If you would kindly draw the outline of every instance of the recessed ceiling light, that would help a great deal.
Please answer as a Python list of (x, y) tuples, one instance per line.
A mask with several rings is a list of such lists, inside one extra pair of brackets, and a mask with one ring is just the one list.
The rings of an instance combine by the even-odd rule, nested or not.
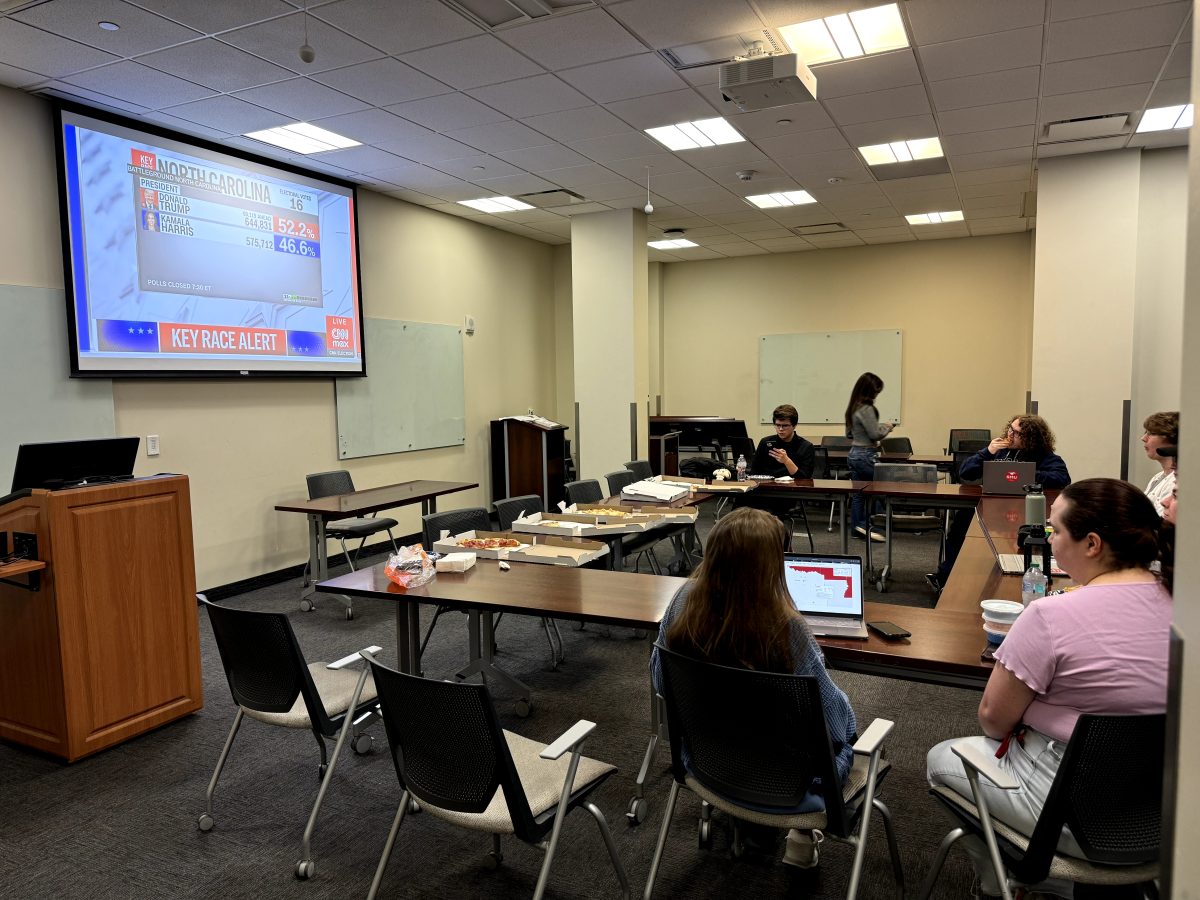
[(662, 250), (690, 248), (699, 246), (698, 244), (686, 239), (664, 239), (666, 240), (650, 241), (646, 243), (649, 247)]
[(309, 154), (360, 146), (359, 142), (303, 121), (288, 125), (246, 133), (246, 137), (303, 154)]
[(895, 3), (780, 27), (779, 31), (791, 50), (810, 66), (842, 59), (890, 51), (910, 46), (897, 5)]
[(906, 219), (910, 225), (924, 225), (963, 221), (964, 217), (961, 210), (953, 211), (933, 212), (922, 214), (906, 215)]
[(97, 22), (97, 24), (100, 29), (108, 31), (116, 31), (120, 29), (120, 25), (114, 22), (105, 20)]
[(461, 204), (488, 213), (505, 213), (515, 211), (533, 209), (533, 206), (518, 200), (504, 196), (462, 201), (457, 201)]
[(873, 166), (941, 157), (944, 155), (938, 137), (893, 142), (886, 144), (864, 146), (858, 148), (867, 164)]
[(1193, 117), (1193, 104), (1147, 109), (1144, 113), (1136, 130), (1137, 133), (1187, 128), (1192, 125)]
[(784, 207), (818, 202), (805, 190), (796, 190), (798, 191), (778, 192), (767, 194), (747, 196), (745, 199), (752, 204), (762, 209)]
[(647, 129), (646, 133), (672, 151), (685, 150), (741, 142), (745, 140), (723, 117), (712, 118)]

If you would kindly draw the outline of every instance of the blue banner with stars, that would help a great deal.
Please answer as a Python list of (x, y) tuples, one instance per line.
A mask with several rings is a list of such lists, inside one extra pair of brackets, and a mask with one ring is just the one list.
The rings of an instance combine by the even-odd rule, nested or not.
[(326, 343), (326, 335), (322, 332), (296, 331), (288, 330), (287, 335), (288, 356), (323, 357), (327, 356)]
[(158, 323), (152, 321), (114, 320), (100, 319), (97, 323), (99, 350), (111, 352), (134, 352), (155, 353), (159, 352)]

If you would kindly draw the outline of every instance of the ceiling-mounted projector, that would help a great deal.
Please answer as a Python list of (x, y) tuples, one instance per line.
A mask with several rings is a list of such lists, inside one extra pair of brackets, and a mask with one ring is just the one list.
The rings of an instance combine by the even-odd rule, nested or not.
[(725, 99), (735, 104), (741, 112), (759, 110), (813, 100), (817, 97), (817, 81), (815, 76), (796, 54), (755, 56), (721, 65), (719, 72), (719, 88)]

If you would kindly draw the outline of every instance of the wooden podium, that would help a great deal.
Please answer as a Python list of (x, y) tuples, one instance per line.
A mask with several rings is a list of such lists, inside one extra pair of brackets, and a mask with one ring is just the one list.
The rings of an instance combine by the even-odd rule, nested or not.
[(164, 476), (48, 492), (40, 490), (0, 506), (0, 526), (11, 552), (15, 540), (35, 535), (37, 558), (46, 564), (25, 587), (13, 577), (0, 584), (0, 738), (74, 761), (198, 710), (203, 705), (189, 487), (186, 476)]
[(565, 500), (565, 438), (566, 426), (551, 423), (547, 426), (519, 419), (509, 418), (490, 422), (491, 448), (491, 484), (493, 501), (514, 496), (536, 494), (542, 498), (545, 509), (555, 510), (558, 502)]

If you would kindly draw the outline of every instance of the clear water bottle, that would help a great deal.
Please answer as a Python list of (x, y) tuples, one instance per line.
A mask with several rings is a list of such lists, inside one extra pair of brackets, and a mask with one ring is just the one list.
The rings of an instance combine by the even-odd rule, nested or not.
[(1022, 605), (1027, 608), (1031, 603), (1045, 596), (1047, 588), (1047, 577), (1042, 573), (1039, 562), (1033, 562), (1022, 578)]
[(745, 481), (747, 477), (747, 462), (744, 455), (739, 455), (736, 464), (736, 481)]

